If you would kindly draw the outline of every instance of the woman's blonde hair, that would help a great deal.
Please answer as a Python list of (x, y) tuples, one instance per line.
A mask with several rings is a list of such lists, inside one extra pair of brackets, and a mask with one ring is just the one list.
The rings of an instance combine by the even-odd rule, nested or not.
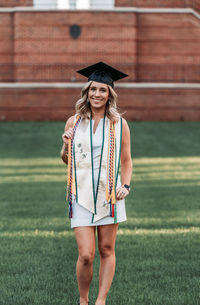
[[(83, 118), (87, 118), (88, 120), (91, 116), (91, 111), (90, 104), (88, 98), (88, 92), (92, 81), (88, 81), (82, 89), (81, 93), (81, 97), (76, 103), (76, 107), (75, 105), (76, 111), (76, 113), (82, 117)], [(110, 120), (114, 122), (118, 122), (119, 118), (120, 118), (120, 114), (117, 109), (117, 105), (118, 97), (116, 93), (110, 85), (108, 85), (109, 93), (109, 99), (106, 105), (105, 115), (106, 113), (106, 115)]]

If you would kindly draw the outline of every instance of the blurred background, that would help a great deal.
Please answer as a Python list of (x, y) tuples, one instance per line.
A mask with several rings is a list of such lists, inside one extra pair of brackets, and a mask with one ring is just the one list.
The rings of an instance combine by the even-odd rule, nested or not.
[(76, 73), (76, 70), (99, 61), (103, 61), (127, 73), (129, 77), (116, 84), (116, 90), (119, 95), (121, 110), (126, 111), (125, 118), (132, 120), (188, 120), (196, 121), (200, 119), (199, 99), (200, 87), (200, 1), (195, 0), (80, 0), (0, 0), (0, 120), (64, 120), (73, 113), (73, 107), (85, 79)]

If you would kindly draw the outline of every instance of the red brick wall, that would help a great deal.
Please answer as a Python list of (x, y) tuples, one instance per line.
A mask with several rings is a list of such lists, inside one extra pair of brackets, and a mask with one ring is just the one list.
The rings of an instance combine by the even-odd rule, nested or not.
[(138, 14), (137, 53), (137, 80), (145, 82), (151, 81), (160, 82), (200, 82), (200, 20), (191, 14)]
[[(127, 119), (132, 120), (155, 120), (174, 121), (178, 120), (199, 121), (200, 119), (200, 112), (199, 103), (200, 89), (150, 89), (146, 88), (128, 89), (118, 89), (115, 89), (119, 96), (119, 102), (120, 110), (126, 114), (122, 115)], [(74, 105), (79, 96), (81, 88), (75, 89), (43, 88), (41, 89), (0, 89), (0, 120), (23, 120), (27, 121), (34, 120), (39, 120), (43, 121), (48, 120), (66, 120), (70, 115), (74, 114)]]
[[(165, 82), (200, 82), (200, 56), (198, 51), (200, 47), (200, 20), (191, 14), (137, 14), (133, 12), (126, 13), (120, 12), (97, 12), (53, 11), (51, 12), (18, 12), (7, 14), (0, 14), (0, 63), (2, 67), (0, 74), (0, 81), (32, 82), (63, 82), (84, 80), (74, 72), (81, 67), (102, 60), (126, 72), (130, 76), (123, 81), (132, 82), (136, 81)], [(72, 39), (69, 33), (70, 25), (77, 24), (81, 26), (81, 36), (77, 39)]]
[(200, 121), (200, 104), (199, 100), (200, 96), (200, 89), (196, 89), (160, 88), (156, 88), (152, 89), (148, 88), (136, 89), (120, 89), (119, 94), (120, 99), (120, 103), (122, 110), (126, 111), (125, 117), (130, 120), (160, 121), (177, 121), (181, 120), (190, 121)]
[[(63, 82), (84, 81), (85, 79), (77, 75), (75, 71), (83, 66), (102, 60), (116, 67), (129, 74), (128, 78), (124, 79), (125, 82), (200, 82), (200, 55), (198, 51), (200, 47), (200, 20), (191, 14), (137, 14), (133, 12), (116, 12), (64, 11), (40, 12), (33, 12), (0, 13), (0, 82)], [(119, 89), (120, 102), (123, 106), (122, 111), (127, 110), (126, 117), (130, 119), (153, 120), (200, 120), (199, 109), (199, 89)], [(6, 89), (0, 88), (0, 120), (8, 119), (41, 120), (57, 120), (64, 119), (74, 111), (70, 104), (78, 98), (81, 89)], [(81, 36), (77, 39), (72, 39), (69, 33), (69, 27), (74, 24), (81, 25)]]
[[(78, 13), (74, 11), (56, 11), (52, 12), (16, 12), (14, 21), (15, 29), (15, 77), (15, 81), (40, 81), (45, 81), (62, 82), (74, 80), (84, 80), (74, 72), (81, 67), (88, 65), (97, 61), (104, 61), (121, 69), (130, 75), (129, 81), (135, 81), (136, 43), (136, 14), (132, 13), (98, 12), (83, 11)], [(72, 39), (69, 33), (70, 26), (74, 24), (81, 25), (81, 36), (77, 39)]]
[(195, 8), (199, 13), (200, 11), (200, 1), (198, 0), (193, 1), (195, 2), (194, 6), (194, 10)]
[(115, 0), (115, 6), (120, 7), (131, 7), (150, 8), (179, 8), (190, 7), (194, 7), (198, 6), (197, 4), (198, 0), (197, 1), (191, 0)]
[(0, 82), (5, 82), (14, 80), (13, 79), (13, 72), (14, 74), (13, 65), (13, 47), (14, 49), (13, 40), (13, 19), (11, 14), (9, 13), (3, 13), (5, 14), (0, 14)]
[(0, 0), (0, 7), (10, 7), (25, 6), (33, 6), (33, 0)]

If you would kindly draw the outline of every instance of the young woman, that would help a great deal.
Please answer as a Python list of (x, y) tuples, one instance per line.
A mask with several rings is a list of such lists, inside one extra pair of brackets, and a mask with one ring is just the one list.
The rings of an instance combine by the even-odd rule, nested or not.
[[(62, 137), (64, 143), (61, 152), (61, 156), (63, 160), (68, 166), (68, 190), (69, 212), (71, 220), (71, 226), (74, 230), (78, 247), (79, 254), (76, 268), (78, 285), (80, 296), (80, 305), (89, 305), (88, 301), (89, 289), (93, 274), (93, 262), (95, 255), (95, 239), (97, 229), (98, 243), (98, 248), (100, 256), (99, 283), (99, 290), (95, 305), (105, 305), (107, 295), (113, 279), (115, 271), (115, 243), (118, 226), (120, 222), (126, 221), (125, 203), (124, 198), (129, 194), (132, 171), (132, 164), (130, 148), (130, 133), (128, 125), (125, 119), (121, 118), (117, 110), (117, 95), (113, 89), (113, 81), (126, 77), (127, 75), (101, 62), (78, 71), (81, 74), (88, 77), (88, 81), (82, 90), (81, 98), (76, 102), (76, 115), (71, 117), (67, 120), (64, 133)], [(119, 167), (121, 161), (121, 180), (119, 174)]]

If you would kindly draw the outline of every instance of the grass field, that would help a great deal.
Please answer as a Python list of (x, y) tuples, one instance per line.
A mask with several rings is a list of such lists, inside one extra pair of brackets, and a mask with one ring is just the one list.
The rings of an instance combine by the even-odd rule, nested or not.
[[(116, 245), (117, 264), (115, 277), (107, 301), (107, 305), (200, 305), (200, 123), (184, 122), (171, 123), (157, 122), (131, 122), (130, 125), (132, 137), (132, 149), (134, 170), (132, 180), (132, 190), (126, 202), (128, 221), (120, 225)], [(52, 123), (48, 122), (10, 123), (0, 123), (0, 209), (1, 213), (0, 232), (1, 245), (0, 250), (0, 305), (78, 305), (78, 293), (75, 272), (77, 250), (73, 232), (70, 227), (65, 199), (66, 167), (59, 158), (64, 122)], [(93, 305), (97, 294), (99, 257), (97, 252), (94, 267), (94, 276), (91, 287), (90, 296), (91, 305)]]

